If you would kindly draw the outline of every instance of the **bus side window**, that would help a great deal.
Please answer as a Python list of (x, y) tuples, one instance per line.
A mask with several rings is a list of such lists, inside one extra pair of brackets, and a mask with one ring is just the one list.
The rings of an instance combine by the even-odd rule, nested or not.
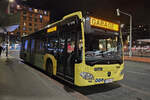
[(75, 42), (71, 41), (70, 41), (67, 46), (67, 53), (71, 53), (74, 52), (75, 44)]
[(34, 52), (35, 50), (35, 40), (33, 39), (31, 43), (31, 52)]
[(40, 42), (40, 51), (43, 55), (44, 51), (44, 41), (42, 39)]
[(21, 42), (21, 51), (25, 51), (25, 40), (22, 39)]
[(39, 48), (39, 43), (40, 43), (38, 39), (36, 39), (35, 42), (35, 53), (40, 53)]
[(53, 37), (49, 38), (49, 39), (47, 43), (47, 50), (49, 53), (56, 54), (58, 50), (58, 42), (57, 37)]
[(28, 40), (26, 40), (25, 43), (24, 50), (27, 51), (28, 45)]
[(30, 52), (31, 48), (31, 39), (28, 39), (27, 48), (27, 52)]
[(69, 35), (67, 41), (67, 53), (73, 53), (75, 49), (75, 34), (67, 34)]
[(64, 32), (60, 32), (59, 35), (59, 46), (58, 44), (59, 50), (58, 49), (59, 55), (62, 55), (64, 53), (65, 47), (65, 36)]
[(53, 41), (52, 40), (48, 40), (47, 45), (47, 49), (49, 53), (52, 53), (53, 51)]

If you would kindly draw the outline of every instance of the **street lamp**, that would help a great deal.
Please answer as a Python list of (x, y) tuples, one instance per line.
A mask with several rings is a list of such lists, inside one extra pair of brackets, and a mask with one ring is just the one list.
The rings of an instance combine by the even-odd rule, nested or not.
[(129, 44), (130, 42), (129, 47), (129, 55), (131, 58), (132, 54), (132, 49), (131, 51), (132, 47), (132, 15), (119, 10), (119, 9), (120, 8), (116, 9), (117, 13), (117, 16), (120, 16), (120, 13), (124, 14), (130, 17), (130, 39)]
[(8, 14), (10, 14), (10, 5), (15, 1), (13, 0), (9, 0), (8, 3)]
[(10, 3), (14, 2), (14, 0), (9, 0)]

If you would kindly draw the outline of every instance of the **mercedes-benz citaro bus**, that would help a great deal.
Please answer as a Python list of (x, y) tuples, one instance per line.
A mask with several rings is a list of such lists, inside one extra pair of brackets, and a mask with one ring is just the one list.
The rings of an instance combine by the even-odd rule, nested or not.
[(124, 68), (123, 46), (122, 39), (122, 35), (120, 29), (120, 24), (110, 21), (104, 20), (100, 18), (97, 18), (90, 16), (83, 17), (81, 10), (68, 15), (62, 18), (62, 20), (58, 21), (47, 26), (39, 31), (35, 32), (30, 35), (22, 37), (22, 44), (20, 54), (20, 58), (27, 62), (44, 70), (51, 75), (56, 76), (62, 79), (72, 83), (77, 86), (86, 86), (110, 83), (117, 81), (122, 80), (124, 75), (122, 71)]

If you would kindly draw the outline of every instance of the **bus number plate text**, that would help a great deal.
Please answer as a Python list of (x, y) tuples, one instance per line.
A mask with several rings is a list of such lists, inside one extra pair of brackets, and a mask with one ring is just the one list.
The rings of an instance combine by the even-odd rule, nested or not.
[(112, 83), (113, 81), (113, 79), (108, 79), (104, 80), (104, 83)]

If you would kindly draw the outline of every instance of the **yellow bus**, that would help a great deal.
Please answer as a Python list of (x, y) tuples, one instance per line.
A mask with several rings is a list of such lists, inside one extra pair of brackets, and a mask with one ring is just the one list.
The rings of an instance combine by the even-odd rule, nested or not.
[(62, 79), (72, 83), (77, 86), (87, 86), (114, 82), (120, 80), (122, 80), (124, 75), (122, 71), (124, 68), (123, 46), (122, 41), (122, 36), (119, 23), (114, 22), (105, 20), (100, 18), (96, 18), (91, 16), (83, 16), (81, 11), (78, 11), (63, 17), (62, 20), (56, 22), (48, 25), (43, 29), (32, 34), (24, 37), (22, 37), (22, 41), (20, 53), (20, 58), (27, 62), (36, 66), (44, 70), (51, 75), (56, 76)]

